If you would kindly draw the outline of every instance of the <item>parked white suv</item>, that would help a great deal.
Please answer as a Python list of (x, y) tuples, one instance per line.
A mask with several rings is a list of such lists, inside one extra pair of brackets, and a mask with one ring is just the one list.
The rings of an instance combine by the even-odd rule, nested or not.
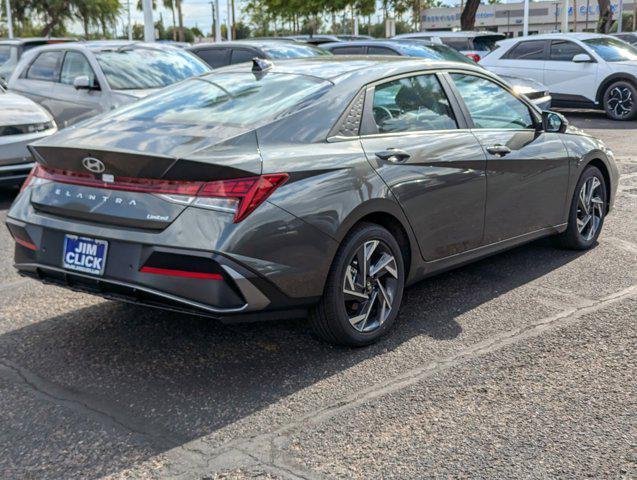
[(487, 31), (425, 31), (398, 35), (392, 38), (395, 39), (428, 40), (437, 43), (442, 43), (453, 48), (468, 57), (477, 62), (489, 54), (492, 50), (496, 48), (496, 42), (505, 38), (505, 34)]
[(588, 33), (577, 33), (561, 34), (557, 33), (504, 40), (498, 43), (498, 48), (479, 62), (482, 66), (498, 74), (513, 75), (532, 78), (546, 85), (553, 98), (553, 106), (573, 108), (592, 108), (605, 110), (608, 117), (617, 120), (630, 120), (637, 117), (637, 49), (623, 41), (607, 35)]

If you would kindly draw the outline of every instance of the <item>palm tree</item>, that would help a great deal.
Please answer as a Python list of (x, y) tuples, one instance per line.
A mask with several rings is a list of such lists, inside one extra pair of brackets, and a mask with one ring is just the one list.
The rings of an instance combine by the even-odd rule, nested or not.
[(171, 11), (172, 15), (172, 31), (173, 41), (176, 41), (177, 39), (176, 16), (175, 18), (175, 5), (173, 0), (164, 0), (162, 1), (164, 8), (165, 8)]

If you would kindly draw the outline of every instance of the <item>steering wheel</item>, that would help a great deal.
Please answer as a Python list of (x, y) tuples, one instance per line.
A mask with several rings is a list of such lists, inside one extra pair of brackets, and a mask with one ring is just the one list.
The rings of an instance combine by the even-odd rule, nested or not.
[(379, 124), (388, 119), (394, 119), (393, 115), (389, 109), (383, 106), (373, 106), (373, 112), (374, 118), (377, 124)]

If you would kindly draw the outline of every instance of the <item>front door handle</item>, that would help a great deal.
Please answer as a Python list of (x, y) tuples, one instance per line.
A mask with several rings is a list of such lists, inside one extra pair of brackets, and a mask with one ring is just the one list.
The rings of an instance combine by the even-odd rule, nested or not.
[(500, 157), (502, 157), (510, 153), (511, 153), (511, 149), (505, 145), (497, 144), (486, 148), (487, 152), (493, 155)]
[(393, 163), (402, 163), (410, 158), (410, 154), (409, 154), (403, 150), (392, 148), (388, 148), (388, 149), (374, 153), (379, 159)]

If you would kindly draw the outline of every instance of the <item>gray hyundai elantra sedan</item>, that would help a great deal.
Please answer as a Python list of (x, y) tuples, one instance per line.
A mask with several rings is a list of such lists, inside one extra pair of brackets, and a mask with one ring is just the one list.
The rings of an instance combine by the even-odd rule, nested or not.
[(31, 146), (37, 164), (10, 211), (6, 222), (16, 242), (15, 264), (20, 273), (48, 282), (115, 299), (218, 318), (227, 321), (308, 316), (317, 334), (330, 342), (356, 346), (375, 342), (395, 324), (405, 286), (433, 274), (544, 236), (555, 236), (561, 245), (580, 250), (594, 246), (613, 203), (619, 176), (612, 152), (600, 141), (570, 126), (558, 113), (543, 112), (480, 67), (399, 57), (321, 57), (270, 62), (258, 59), (184, 81), (136, 103), (69, 128)]

